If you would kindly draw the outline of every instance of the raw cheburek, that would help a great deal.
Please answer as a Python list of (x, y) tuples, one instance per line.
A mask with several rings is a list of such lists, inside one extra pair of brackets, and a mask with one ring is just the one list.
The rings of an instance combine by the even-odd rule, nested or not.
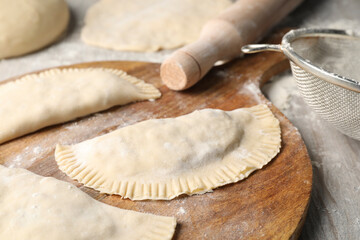
[(88, 11), (85, 18), (85, 25), (80, 36), (85, 43), (101, 47), (118, 50), (137, 51), (156, 51), (160, 49), (169, 49), (178, 47), (193, 42), (199, 37), (202, 26), (210, 19), (218, 15), (222, 11), (233, 3), (229, 0), (139, 0), (101, 0), (93, 5)]
[(116, 105), (121, 105), (136, 101), (159, 98), (162, 94), (154, 86), (134, 77), (128, 75), (123, 71), (115, 69), (103, 68), (66, 68), (64, 69), (53, 69), (42, 72), (38, 74), (30, 74), (13, 81), (0, 85), (0, 116), (1, 120), (0, 129), (0, 144), (7, 141), (48, 126), (64, 122), (96, 112), (104, 110)]
[(22, 240), (26, 239), (37, 240), (91, 240), (95, 239), (110, 240), (149, 239), (169, 240), (172, 238), (176, 224), (175, 218), (171, 217), (166, 217), (120, 209), (97, 201), (92, 198), (71, 184), (49, 177), (43, 177), (30, 172), (24, 169), (16, 168), (7, 168), (0, 165), (0, 239)]
[(251, 108), (238, 109), (231, 111), (225, 111), (214, 109), (204, 109), (177, 118), (159, 119), (152, 119), (118, 129), (110, 133), (70, 146), (57, 145), (55, 153), (55, 158), (60, 169), (74, 179), (101, 192), (120, 195), (133, 200), (152, 199), (171, 199), (181, 194), (192, 194), (208, 192), (217, 187), (244, 179), (252, 172), (263, 167), (280, 151), (281, 139), (279, 122), (274, 116), (266, 105), (258, 105)]

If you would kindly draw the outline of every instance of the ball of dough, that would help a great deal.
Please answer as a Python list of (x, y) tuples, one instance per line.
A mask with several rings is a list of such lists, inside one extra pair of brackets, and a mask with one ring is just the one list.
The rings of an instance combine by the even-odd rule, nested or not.
[(69, 19), (69, 10), (64, 0), (0, 0), (0, 59), (22, 55), (39, 49), (53, 42), (60, 37), (67, 27)]

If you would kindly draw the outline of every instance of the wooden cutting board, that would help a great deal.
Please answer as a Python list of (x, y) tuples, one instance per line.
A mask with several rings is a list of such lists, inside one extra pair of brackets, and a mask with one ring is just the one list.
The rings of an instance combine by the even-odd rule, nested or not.
[[(288, 61), (280, 53), (262, 53), (241, 58), (215, 68), (196, 86), (184, 92), (174, 92), (167, 89), (161, 82), (159, 75), (159, 64), (138, 62), (102, 62), (86, 63), (63, 67), (104, 67), (121, 69), (158, 87), (163, 94), (162, 98), (153, 102), (140, 102), (117, 107), (70, 122), (46, 128), (4, 144), (0, 145), (0, 163), (7, 166), (27, 168), (31, 171), (44, 176), (51, 176), (74, 184), (97, 200), (122, 208), (168, 216), (175, 216), (178, 223), (173, 239), (294, 239), (298, 237), (303, 224), (308, 206), (312, 184), (312, 168), (306, 148), (298, 131), (281, 112), (272, 105), (260, 92), (259, 86), (264, 83), (272, 76), (288, 68)], [(282, 146), (281, 151), (276, 158), (261, 170), (256, 171), (243, 181), (216, 189), (213, 193), (191, 196), (182, 196), (170, 201), (135, 201), (125, 200), (120, 197), (101, 194), (70, 179), (58, 169), (54, 157), (54, 148), (57, 143), (72, 144), (107, 133), (119, 127), (152, 118), (174, 117), (192, 112), (197, 109), (212, 108), (228, 110), (256, 105), (260, 103), (266, 103), (280, 121), (282, 132)], [(275, 35), (275, 39), (279, 40), (282, 35)]]

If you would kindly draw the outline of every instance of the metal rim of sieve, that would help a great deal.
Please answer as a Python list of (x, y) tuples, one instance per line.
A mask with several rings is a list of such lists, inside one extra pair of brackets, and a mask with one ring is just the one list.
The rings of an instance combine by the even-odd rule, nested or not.
[(300, 29), (292, 30), (287, 33), (283, 36), (281, 44), (278, 45), (274, 44), (252, 44), (246, 45), (241, 48), (244, 53), (255, 53), (265, 51), (273, 51), (280, 52), (284, 53), (286, 57), (297, 65), (304, 70), (316, 76), (321, 79), (333, 84), (355, 92), (360, 92), (360, 82), (357, 81), (326, 70), (314, 65), (309, 61), (297, 54), (291, 46), (292, 42), (299, 38), (308, 37), (328, 37), (345, 38), (349, 38), (356, 41), (360, 41), (360, 37), (355, 33), (351, 31), (345, 30), (332, 29), (310, 28), (302, 28)]

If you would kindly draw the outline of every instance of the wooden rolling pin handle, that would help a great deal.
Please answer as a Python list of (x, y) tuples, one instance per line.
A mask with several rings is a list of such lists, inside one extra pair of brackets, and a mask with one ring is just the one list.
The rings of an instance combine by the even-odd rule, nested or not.
[(161, 65), (160, 73), (162, 81), (172, 90), (183, 90), (192, 86), (202, 78), (213, 66), (216, 61), (221, 60), (228, 60), (240, 55), (242, 46), (249, 43), (253, 43), (258, 41), (275, 25), (285, 16), (302, 2), (302, 0), (239, 0), (216, 18), (208, 22), (202, 29), (199, 39), (195, 42), (184, 47), (176, 51), (167, 59)]

